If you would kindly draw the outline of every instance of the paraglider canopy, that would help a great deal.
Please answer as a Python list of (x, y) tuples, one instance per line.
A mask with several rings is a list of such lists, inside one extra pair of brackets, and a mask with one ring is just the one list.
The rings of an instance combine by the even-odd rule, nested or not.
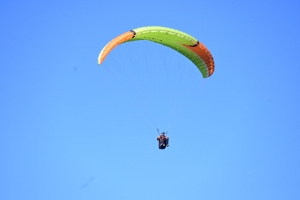
[(213, 58), (211, 54), (207, 48), (201, 43), (197, 39), (190, 35), (181, 31), (169, 28), (158, 26), (148, 26), (131, 30), (120, 35), (109, 42), (101, 51), (98, 58), (98, 64), (101, 64), (109, 53), (117, 46), (120, 44), (131, 41), (146, 40), (161, 44), (166, 46), (175, 50), (183, 55), (196, 65), (202, 74), (203, 77), (206, 78), (212, 75), (215, 67)]

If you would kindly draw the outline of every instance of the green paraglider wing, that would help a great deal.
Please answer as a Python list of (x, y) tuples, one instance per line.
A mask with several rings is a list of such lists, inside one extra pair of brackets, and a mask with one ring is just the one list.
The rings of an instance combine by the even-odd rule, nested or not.
[(198, 68), (202, 74), (204, 78), (208, 77), (212, 75), (214, 71), (214, 60), (211, 54), (207, 48), (195, 38), (188, 34), (174, 29), (164, 27), (156, 26), (150, 26), (146, 27), (143, 27), (131, 30), (120, 35), (109, 42), (102, 50), (99, 55), (98, 60), (98, 64), (101, 64), (109, 53), (118, 45), (126, 42), (142, 40), (146, 40), (158, 43), (166, 46), (175, 50), (183, 55), (194, 63)]

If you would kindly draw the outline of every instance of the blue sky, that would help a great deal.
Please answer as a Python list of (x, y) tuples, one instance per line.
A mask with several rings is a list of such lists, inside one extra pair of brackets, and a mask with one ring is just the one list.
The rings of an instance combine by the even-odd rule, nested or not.
[[(275, 200), (300, 198), (300, 150), (299, 91), (300, 1), (276, 1), (201, 1), (197, 0), (175, 1), (138, 1), (134, 2), (108, 1), (5, 1), (0, 2), (0, 25), (1, 29), (0, 46), (0, 93), (0, 161), (0, 200), (54, 199), (58, 200), (75, 199), (172, 199), (249, 200), (270, 199)], [(154, 44), (143, 42), (130, 43), (117, 47), (107, 58), (101, 66), (97, 66), (97, 57), (103, 46), (113, 38), (131, 29), (152, 25), (164, 26), (184, 31), (194, 36), (208, 47), (215, 59), (215, 73), (205, 80), (193, 65), (175, 52)], [(169, 131), (170, 147), (163, 151), (158, 150), (156, 141), (157, 129)]]

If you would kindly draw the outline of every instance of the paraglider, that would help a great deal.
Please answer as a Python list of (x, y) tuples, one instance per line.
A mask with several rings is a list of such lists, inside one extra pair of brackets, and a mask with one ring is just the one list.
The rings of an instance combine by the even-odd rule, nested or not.
[[(158, 141), (158, 145), (159, 149), (164, 149), (169, 146), (169, 137), (165, 135), (167, 134), (164, 132), (162, 132), (157, 138)], [(158, 129), (157, 130), (159, 133)]]
[[(214, 73), (215, 67), (214, 61), (213, 57), (208, 49), (200, 42), (192, 36), (184, 32), (178, 30), (165, 27), (157, 26), (147, 26), (144, 27), (133, 29), (122, 34), (116, 37), (104, 46), (100, 53), (98, 57), (98, 65), (102, 64), (105, 59), (112, 50), (119, 45), (128, 42), (143, 40), (146, 40), (163, 45), (172, 49), (176, 51), (184, 56), (189, 60), (198, 68), (201, 73), (203, 78), (209, 77)], [(169, 146), (169, 139), (163, 131), (157, 138), (159, 146), (159, 149), (164, 149)], [(127, 53), (130, 54), (131, 52)]]

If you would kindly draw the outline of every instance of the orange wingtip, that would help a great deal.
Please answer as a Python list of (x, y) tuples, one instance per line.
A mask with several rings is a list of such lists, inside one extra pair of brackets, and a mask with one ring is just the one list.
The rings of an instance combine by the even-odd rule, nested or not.
[(134, 32), (128, 31), (118, 36), (110, 41), (101, 51), (98, 57), (98, 63), (99, 65), (103, 62), (106, 57), (115, 47), (124, 42), (129, 40), (134, 36)]

